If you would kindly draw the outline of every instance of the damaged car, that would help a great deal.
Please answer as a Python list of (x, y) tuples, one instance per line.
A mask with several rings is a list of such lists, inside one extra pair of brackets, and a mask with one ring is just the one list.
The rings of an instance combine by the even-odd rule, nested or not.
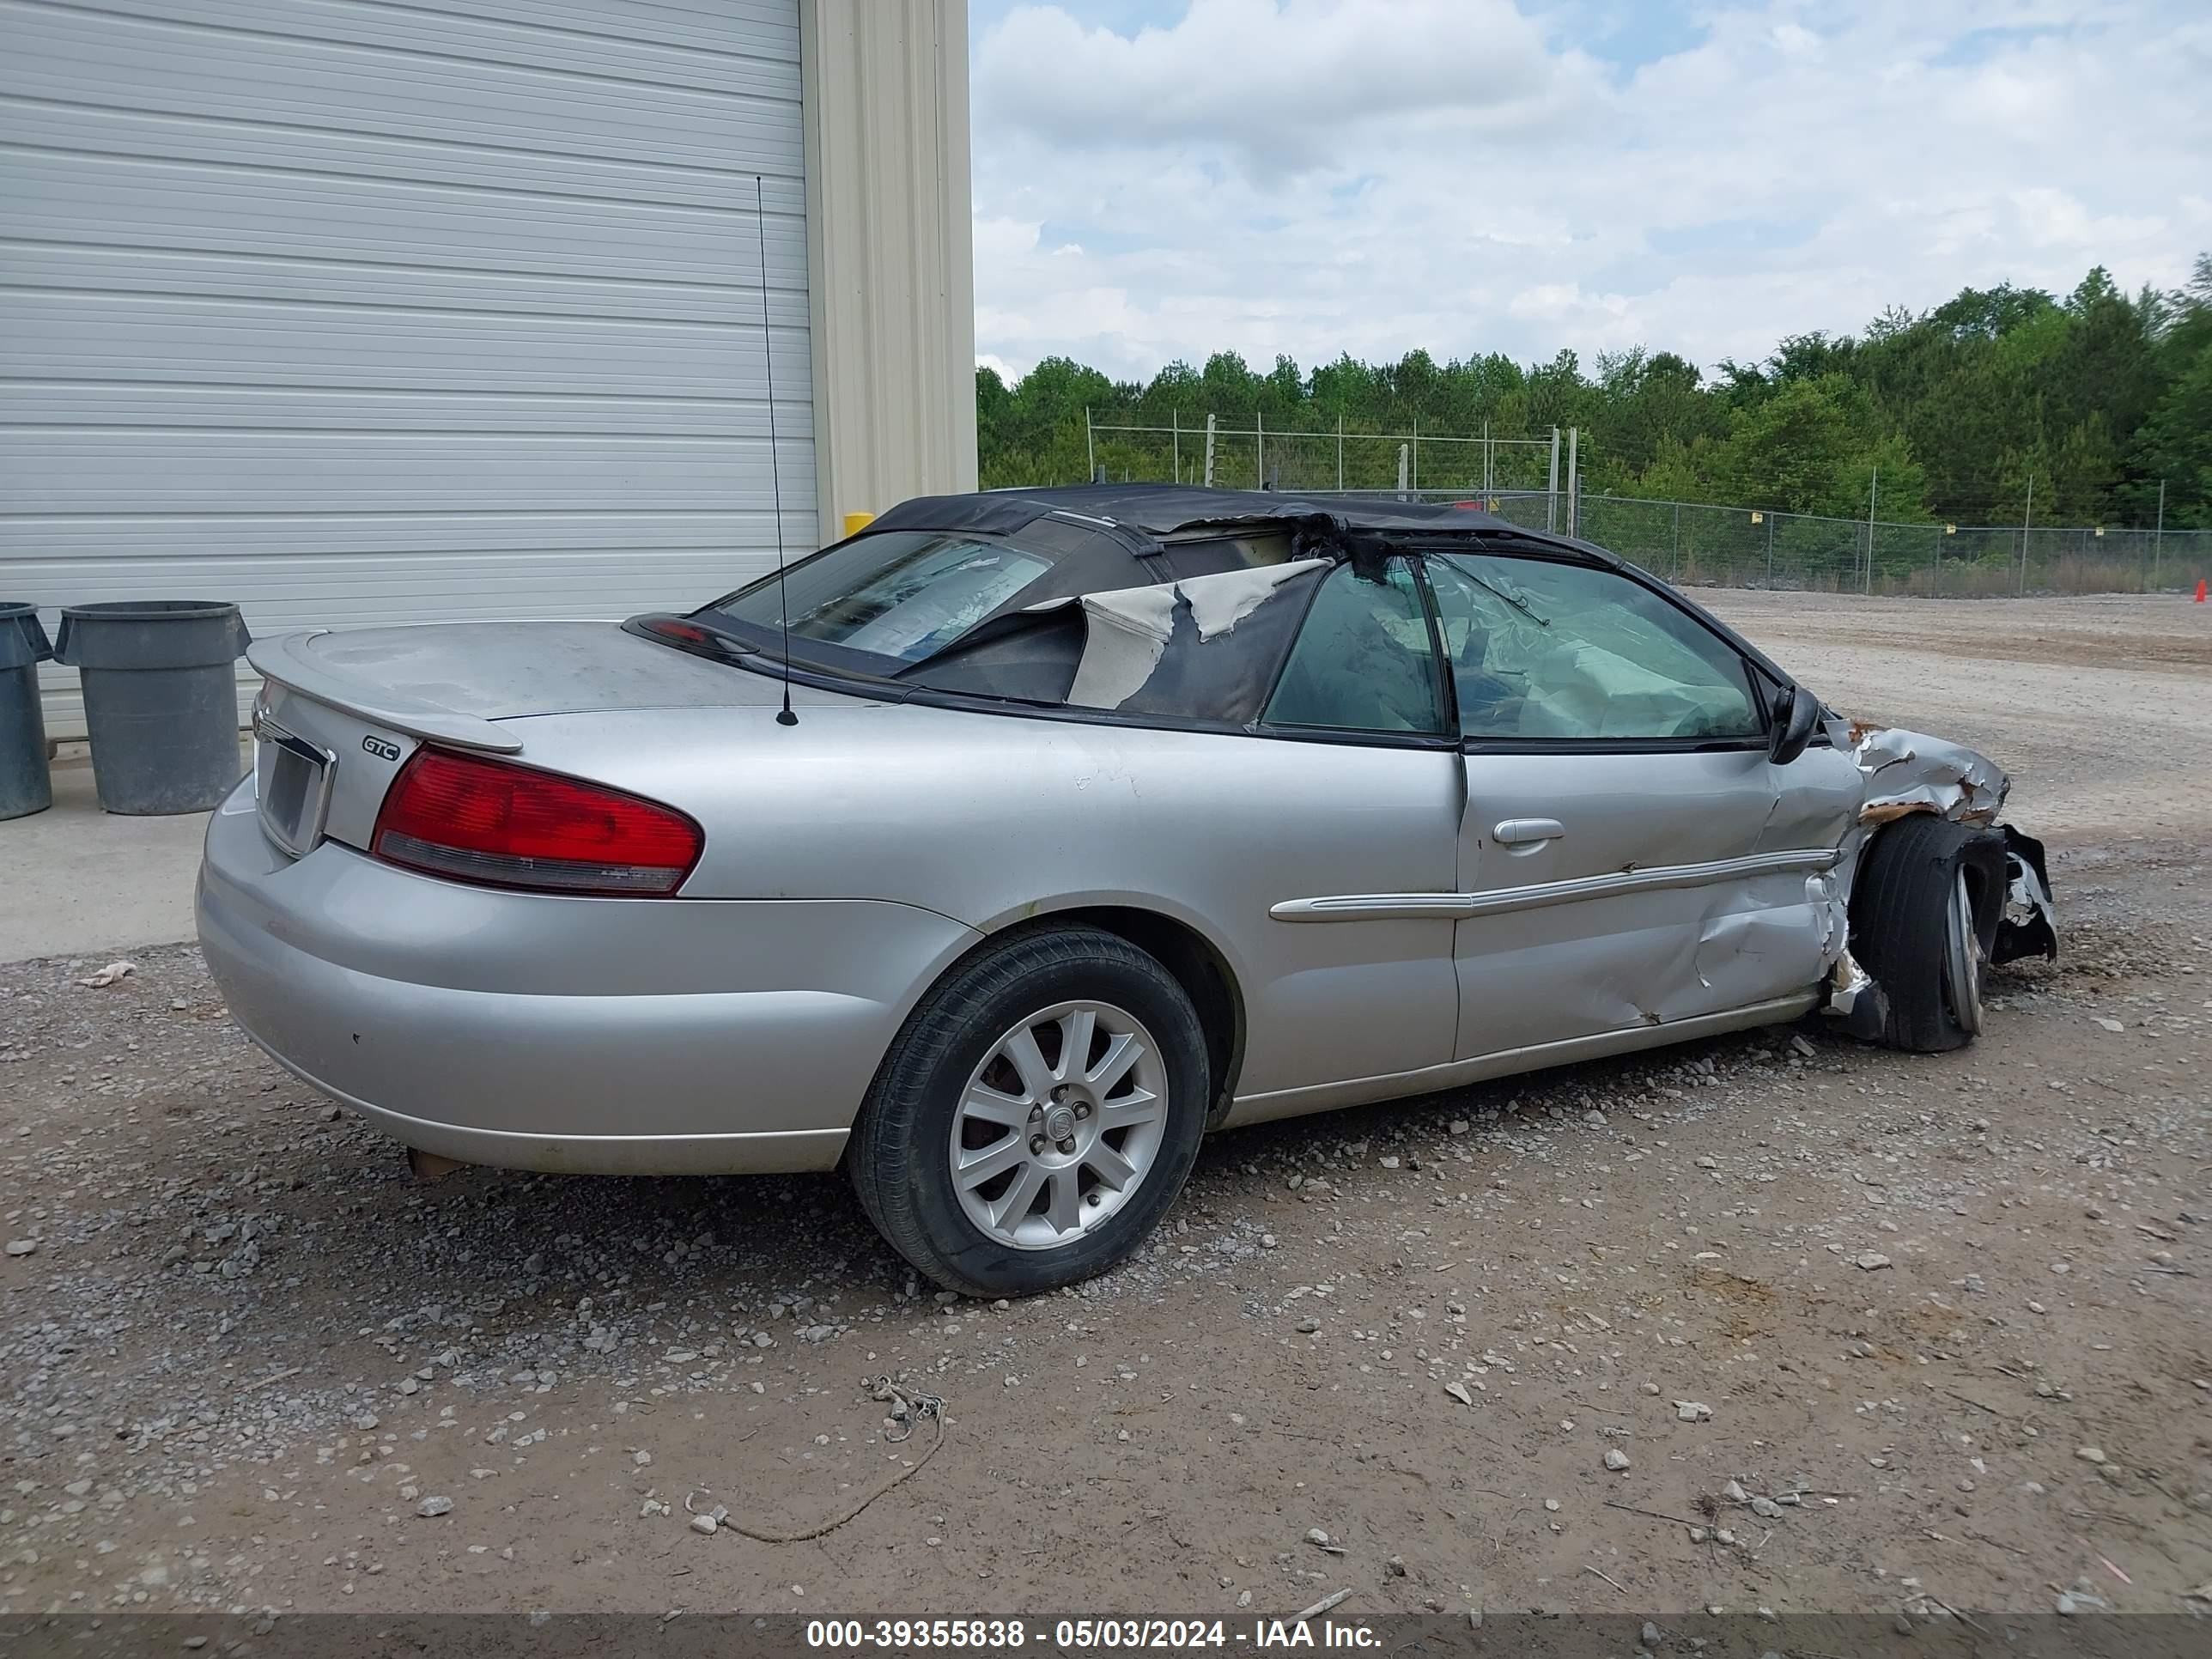
[(684, 616), (315, 632), (257, 642), (256, 770), (210, 821), (197, 906), (204, 953), (238, 1022), (279, 1061), (425, 1158), (583, 1173), (845, 1170), (890, 1244), (937, 1284), (978, 1296), (1030, 1293), (1096, 1274), (1142, 1243), (1175, 1199), (1208, 1131), (1426, 1091), (1825, 1012), (1858, 1036), (1918, 1052), (1955, 1048), (1979, 1031), (1987, 965), (2057, 948), (2041, 848), (2000, 820), (2007, 780), (1988, 759), (1936, 738), (1849, 725), (1759, 650), (1668, 586), (1595, 546), (1450, 507), (1149, 486), (1090, 486), (911, 500), (846, 539)]

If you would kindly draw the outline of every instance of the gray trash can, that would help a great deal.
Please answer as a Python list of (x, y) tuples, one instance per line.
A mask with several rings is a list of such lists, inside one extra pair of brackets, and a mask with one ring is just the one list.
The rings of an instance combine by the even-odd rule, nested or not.
[(212, 809), (241, 777), (234, 661), (251, 641), (236, 605), (225, 603), (169, 599), (64, 606), (54, 656), (80, 668), (97, 795), (105, 811), (130, 815), (178, 814)]
[(0, 600), (0, 821), (30, 815), (50, 808), (52, 798), (36, 665), (52, 653), (34, 605)]

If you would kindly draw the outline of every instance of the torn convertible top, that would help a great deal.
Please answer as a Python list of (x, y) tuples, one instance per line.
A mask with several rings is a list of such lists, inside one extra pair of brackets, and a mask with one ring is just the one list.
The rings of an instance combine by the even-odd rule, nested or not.
[[(891, 531), (1073, 536), (1088, 531), (1079, 563), (1070, 562), (1068, 594), (1097, 592), (1211, 573), (1208, 568), (1179, 567), (1180, 551), (1212, 535), (1224, 538), (1272, 531), (1288, 533), (1290, 559), (1343, 560), (1375, 571), (1395, 544), (1464, 540), (1494, 550), (1582, 563), (1624, 573), (1662, 588), (1674, 602), (1695, 609), (1705, 623), (1780, 684), (1791, 678), (1759, 648), (1722, 619), (1605, 548), (1574, 538), (1532, 530), (1475, 507), (1377, 496), (1321, 496), (1146, 483), (1106, 483), (918, 497), (902, 502), (870, 522), (860, 537)], [(1133, 580), (1113, 573), (1116, 548), (1131, 556)]]

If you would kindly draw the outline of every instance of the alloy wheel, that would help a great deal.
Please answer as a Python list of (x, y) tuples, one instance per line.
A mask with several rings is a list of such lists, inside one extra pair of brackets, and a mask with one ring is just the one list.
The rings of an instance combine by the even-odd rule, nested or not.
[(1144, 1182), (1162, 1146), (1168, 1111), (1166, 1071), (1158, 1044), (1141, 1022), (1121, 1008), (1095, 1000), (1058, 1003), (1021, 1021), (995, 1041), (966, 1085), (954, 1115), (949, 1152), (953, 1183), (963, 1211), (975, 1225), (999, 1243), (1024, 1250), (1050, 1249), (1070, 1243), (1109, 1219)]
[(1945, 985), (1954, 1018), (1968, 1034), (1979, 1035), (1983, 1022), (1981, 992), (1983, 951), (1974, 922), (1971, 895), (1963, 867), (1955, 876), (1945, 923), (1944, 960)]

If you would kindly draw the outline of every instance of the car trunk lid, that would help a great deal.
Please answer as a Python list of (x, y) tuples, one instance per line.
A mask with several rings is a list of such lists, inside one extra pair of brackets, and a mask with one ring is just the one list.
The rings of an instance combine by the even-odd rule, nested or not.
[[(607, 623), (501, 623), (409, 626), (296, 634), (255, 642), (247, 660), (264, 678), (394, 731), (435, 742), (501, 753), (518, 752), (521, 738), (495, 724), (525, 716), (670, 707), (756, 707), (780, 702), (783, 689), (777, 678), (659, 646)], [(860, 700), (811, 688), (794, 687), (794, 702), (850, 704)]]
[[(255, 709), (257, 800), (265, 830), (285, 852), (301, 856), (325, 836), (366, 848), (380, 802), (407, 758), (423, 744), (496, 756), (521, 756), (530, 717), (664, 708), (763, 709), (781, 702), (780, 678), (660, 645), (606, 622), (420, 625), (301, 633), (258, 641), (248, 652), (248, 663), (267, 681)], [(866, 700), (795, 684), (792, 699), (800, 706), (863, 706)]]

